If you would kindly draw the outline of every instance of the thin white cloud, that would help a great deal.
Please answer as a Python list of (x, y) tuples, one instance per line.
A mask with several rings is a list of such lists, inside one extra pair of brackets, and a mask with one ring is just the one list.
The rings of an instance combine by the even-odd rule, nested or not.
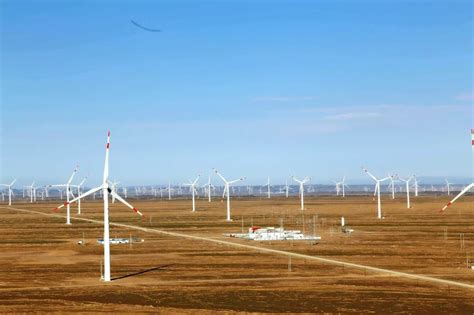
[(343, 113), (332, 115), (325, 116), (324, 119), (329, 120), (349, 120), (366, 119), (377, 118), (382, 116), (382, 114), (377, 112), (351, 112), (347, 113)]
[(314, 96), (268, 96), (266, 97), (259, 97), (253, 98), (253, 101), (260, 102), (258, 101), (265, 102), (283, 102), (302, 101), (306, 101), (315, 100), (318, 98)]

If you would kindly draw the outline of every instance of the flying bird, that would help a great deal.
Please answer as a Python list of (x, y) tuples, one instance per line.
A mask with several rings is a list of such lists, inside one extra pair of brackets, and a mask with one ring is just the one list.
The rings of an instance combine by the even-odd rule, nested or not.
[(158, 29), (154, 29), (143, 26), (133, 20), (131, 20), (131, 23), (137, 27), (143, 30), (150, 32), (160, 32), (162, 31)]

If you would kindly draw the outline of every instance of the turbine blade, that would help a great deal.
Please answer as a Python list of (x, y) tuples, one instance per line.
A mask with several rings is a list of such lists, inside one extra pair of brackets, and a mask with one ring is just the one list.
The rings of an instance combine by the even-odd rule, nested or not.
[(112, 191), (111, 194), (114, 197), (122, 203), (128, 207), (141, 216), (143, 216), (143, 214), (137, 209), (130, 204), (120, 196), (114, 191)]
[(226, 184), (224, 187), (222, 199), (225, 197), (226, 192), (228, 188), (228, 187)]
[(443, 207), (441, 211), (443, 211), (456, 201), (459, 198), (472, 188), (474, 187), (474, 183), (472, 183), (465, 188), (456, 196), (447, 204)]
[(87, 177), (85, 177), (80, 183), (78, 186), (82, 186), (87, 179)]
[(56, 211), (63, 207), (68, 205), (69, 204), (73, 203), (80, 199), (84, 198), (98, 191), (103, 188), (102, 184), (101, 186), (94, 188), (77, 197), (73, 199), (68, 202), (64, 202), (64, 204), (59, 206), (52, 210)]
[(244, 180), (246, 177), (241, 177), (241, 178), (228, 182), (228, 184), (232, 184), (237, 182), (240, 181)]
[(363, 171), (374, 180), (377, 181), (377, 178), (373, 175), (364, 167), (362, 167)]
[(68, 184), (70, 184), (72, 181), (75, 175), (76, 174), (79, 167), (78, 165), (77, 165), (74, 170), (67, 183)]
[(302, 181), (301, 181), (294, 176), (292, 176), (292, 179), (297, 182), (301, 184)]
[(227, 183), (226, 179), (215, 169), (214, 168), (215, 173), (225, 182)]
[(107, 138), (106, 150), (104, 167), (103, 178), (103, 184), (107, 183), (109, 174), (109, 158), (110, 140), (110, 131), (108, 131)]

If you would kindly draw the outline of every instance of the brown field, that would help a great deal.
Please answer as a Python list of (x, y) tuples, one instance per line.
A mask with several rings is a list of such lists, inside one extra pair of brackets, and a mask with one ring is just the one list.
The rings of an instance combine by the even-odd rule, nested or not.
[[(399, 196), (394, 202), (384, 195), (382, 204), (385, 220), (376, 220), (375, 202), (369, 197), (306, 197), (306, 211), (300, 211), (297, 197), (266, 199), (232, 199), (232, 223), (225, 222), (225, 204), (217, 200), (210, 203), (204, 200), (197, 200), (197, 213), (191, 213), (191, 200), (161, 201), (128, 200), (148, 216), (142, 219), (118, 203), (111, 205), (111, 221), (150, 229), (146, 231), (127, 227), (111, 226), (111, 237), (139, 237), (146, 241), (132, 245), (111, 245), (113, 282), (105, 283), (99, 280), (102, 249), (95, 240), (102, 237), (102, 226), (98, 223), (72, 219), (72, 225), (66, 227), (64, 218), (50, 215), (65, 215), (65, 208), (56, 214), (50, 210), (59, 203), (14, 203), (12, 207), (0, 204), (0, 313), (15, 312), (54, 312), (213, 313), (256, 312), (353, 313), (474, 314), (474, 271), (466, 267), (466, 258), (474, 258), (474, 196), (463, 197), (444, 214), (437, 212), (448, 200), (447, 196), (413, 198), (413, 209), (405, 209), (405, 199)], [(285, 228), (302, 230), (322, 236), (322, 241), (315, 246), (306, 242), (260, 242), (223, 238), (222, 233), (241, 232), (243, 218), (245, 229), (251, 224), (265, 226), (278, 226), (282, 218)], [(281, 253), (265, 253), (252, 248), (239, 247), (215, 242), (220, 240), (236, 243), (297, 253), (457, 282), (471, 287), (410, 278), (372, 270), (293, 256), (289, 271), (289, 256)], [(101, 203), (87, 200), (82, 205), (82, 218), (102, 220)], [(345, 215), (347, 225), (356, 230), (350, 235), (340, 233), (340, 215)], [(208, 238), (199, 240), (164, 234), (159, 231), (164, 231)], [(85, 235), (86, 246), (75, 245)], [(72, 216), (79, 217), (73, 205)], [(26, 212), (19, 209), (36, 211), (41, 213)]]

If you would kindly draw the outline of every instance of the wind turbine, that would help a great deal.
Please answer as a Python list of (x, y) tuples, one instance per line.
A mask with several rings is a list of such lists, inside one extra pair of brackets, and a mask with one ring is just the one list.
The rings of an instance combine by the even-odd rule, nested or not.
[[(118, 194), (117, 189), (119, 183), (120, 185), (120, 182), (117, 182), (115, 181), (111, 183), (111, 189), (114, 193), (115, 191), (115, 194)], [(115, 203), (115, 198), (113, 194), (112, 197), (112, 203)]]
[(70, 219), (70, 196), (74, 197), (70, 188), (72, 187), (71, 183), (74, 177), (77, 172), (79, 166), (76, 166), (72, 174), (66, 184), (52, 185), (49, 187), (66, 187), (66, 201), (65, 205), (67, 205), (67, 213), (66, 224), (71, 224)]
[(245, 179), (245, 177), (242, 177), (238, 179), (230, 181), (228, 181), (215, 169), (214, 168), (215, 173), (223, 180), (225, 185), (224, 188), (223, 195), (222, 199), (226, 194), (227, 198), (227, 221), (232, 221), (230, 215), (230, 185), (239, 181), (241, 181)]
[(267, 198), (270, 199), (271, 197), (271, 190), (270, 181), (270, 177), (268, 177), (267, 182)]
[(395, 176), (389, 174), (390, 184), (389, 183), (389, 188), (391, 188), (392, 195), (392, 199), (395, 199), (395, 181), (397, 178), (396, 174)]
[(342, 183), (342, 194), (343, 194), (342, 196), (344, 199), (345, 195), (345, 188), (348, 188), (350, 190), (349, 186), (346, 184), (345, 183), (345, 176), (343, 176), (343, 179), (341, 185)]
[(16, 181), (16, 179), (15, 179), (9, 184), (0, 184), (2, 186), (6, 186), (8, 189), (8, 205), (11, 206), (11, 201), (13, 194), (12, 186), (13, 186)]
[[(79, 184), (75, 186), (77, 189), (77, 193), (79, 197), (81, 194), (81, 188), (86, 180), (87, 180), (87, 175)], [(78, 210), (77, 214), (81, 214), (81, 199), (79, 199), (78, 202)]]
[(338, 197), (341, 191), (342, 191), (342, 196), (344, 199), (345, 195), (345, 189), (346, 187), (349, 188), (349, 186), (345, 184), (345, 176), (343, 176), (343, 178), (341, 182), (334, 182), (336, 186), (336, 193)]
[(48, 185), (46, 185), (42, 188), (44, 189), (45, 197), (48, 198), (49, 198), (49, 194)]
[(26, 186), (27, 190), (28, 189), (30, 197), (30, 203), (36, 202), (36, 188), (38, 188), (34, 186), (35, 182), (33, 182), (30, 186)]
[(374, 194), (377, 194), (377, 215), (378, 219), (382, 219), (381, 208), (380, 186), (380, 183), (391, 178), (391, 176), (380, 179), (378, 179), (373, 175), (364, 167), (362, 167), (363, 171), (367, 173), (367, 175), (371, 177), (376, 183), (375, 187), (375, 191)]
[(418, 197), (419, 186), (418, 181), (416, 175), (413, 175), (414, 184), (413, 186), (415, 190), (415, 197)]
[(193, 182), (189, 181), (189, 183), (186, 183), (183, 185), (188, 186), (189, 186), (192, 193), (192, 212), (195, 212), (195, 194), (196, 190), (195, 187), (200, 177), (200, 175), (199, 174)]
[(109, 194), (141, 216), (143, 216), (143, 214), (131, 205), (120, 196), (116, 192), (111, 189), (111, 184), (109, 180), (109, 160), (110, 138), (110, 132), (108, 132), (104, 168), (103, 177), (103, 181), (101, 185), (86, 192), (82, 195), (77, 197), (70, 201), (63, 204), (55, 209), (56, 211), (64, 206), (74, 202), (94, 193), (98, 191), (102, 191), (103, 195), (104, 221), (104, 273), (103, 280), (107, 282), (111, 281), (110, 268), (110, 248), (109, 225)]
[(211, 202), (211, 190), (214, 186), (211, 183), (211, 179), (209, 174), (208, 181), (203, 187), (207, 190), (208, 198), (208, 202)]
[(446, 179), (445, 179), (447, 191), (447, 194), (450, 195), (451, 189), (450, 191), (451, 185), (453, 183), (448, 183), (450, 182)]
[(122, 187), (122, 192), (124, 196), (124, 198), (127, 198), (127, 187)]
[(335, 181), (333, 181), (335, 185), (336, 192), (336, 196), (339, 196), (341, 190), (340, 187), (340, 183)]
[(285, 183), (285, 193), (287, 199), (289, 196), (289, 188), (287, 180)]
[[(443, 211), (445, 210), (451, 205), (459, 198), (474, 187), (474, 183), (472, 183), (466, 187), (447, 204), (443, 207), (441, 211)], [(471, 141), (472, 149), (474, 149), (474, 129), (471, 129)]]
[(406, 179), (401, 178), (397, 178), (400, 180), (404, 182), (405, 182), (406, 186), (407, 202), (407, 207), (408, 209), (411, 208), (410, 203), (410, 194), (409, 189), (410, 191), (409, 182), (415, 177), (414, 175)]
[(295, 182), (299, 183), (299, 192), (301, 200), (301, 210), (304, 210), (304, 184), (311, 180), (311, 177), (306, 177), (302, 180), (297, 179), (295, 176), (292, 176), (292, 178)]

